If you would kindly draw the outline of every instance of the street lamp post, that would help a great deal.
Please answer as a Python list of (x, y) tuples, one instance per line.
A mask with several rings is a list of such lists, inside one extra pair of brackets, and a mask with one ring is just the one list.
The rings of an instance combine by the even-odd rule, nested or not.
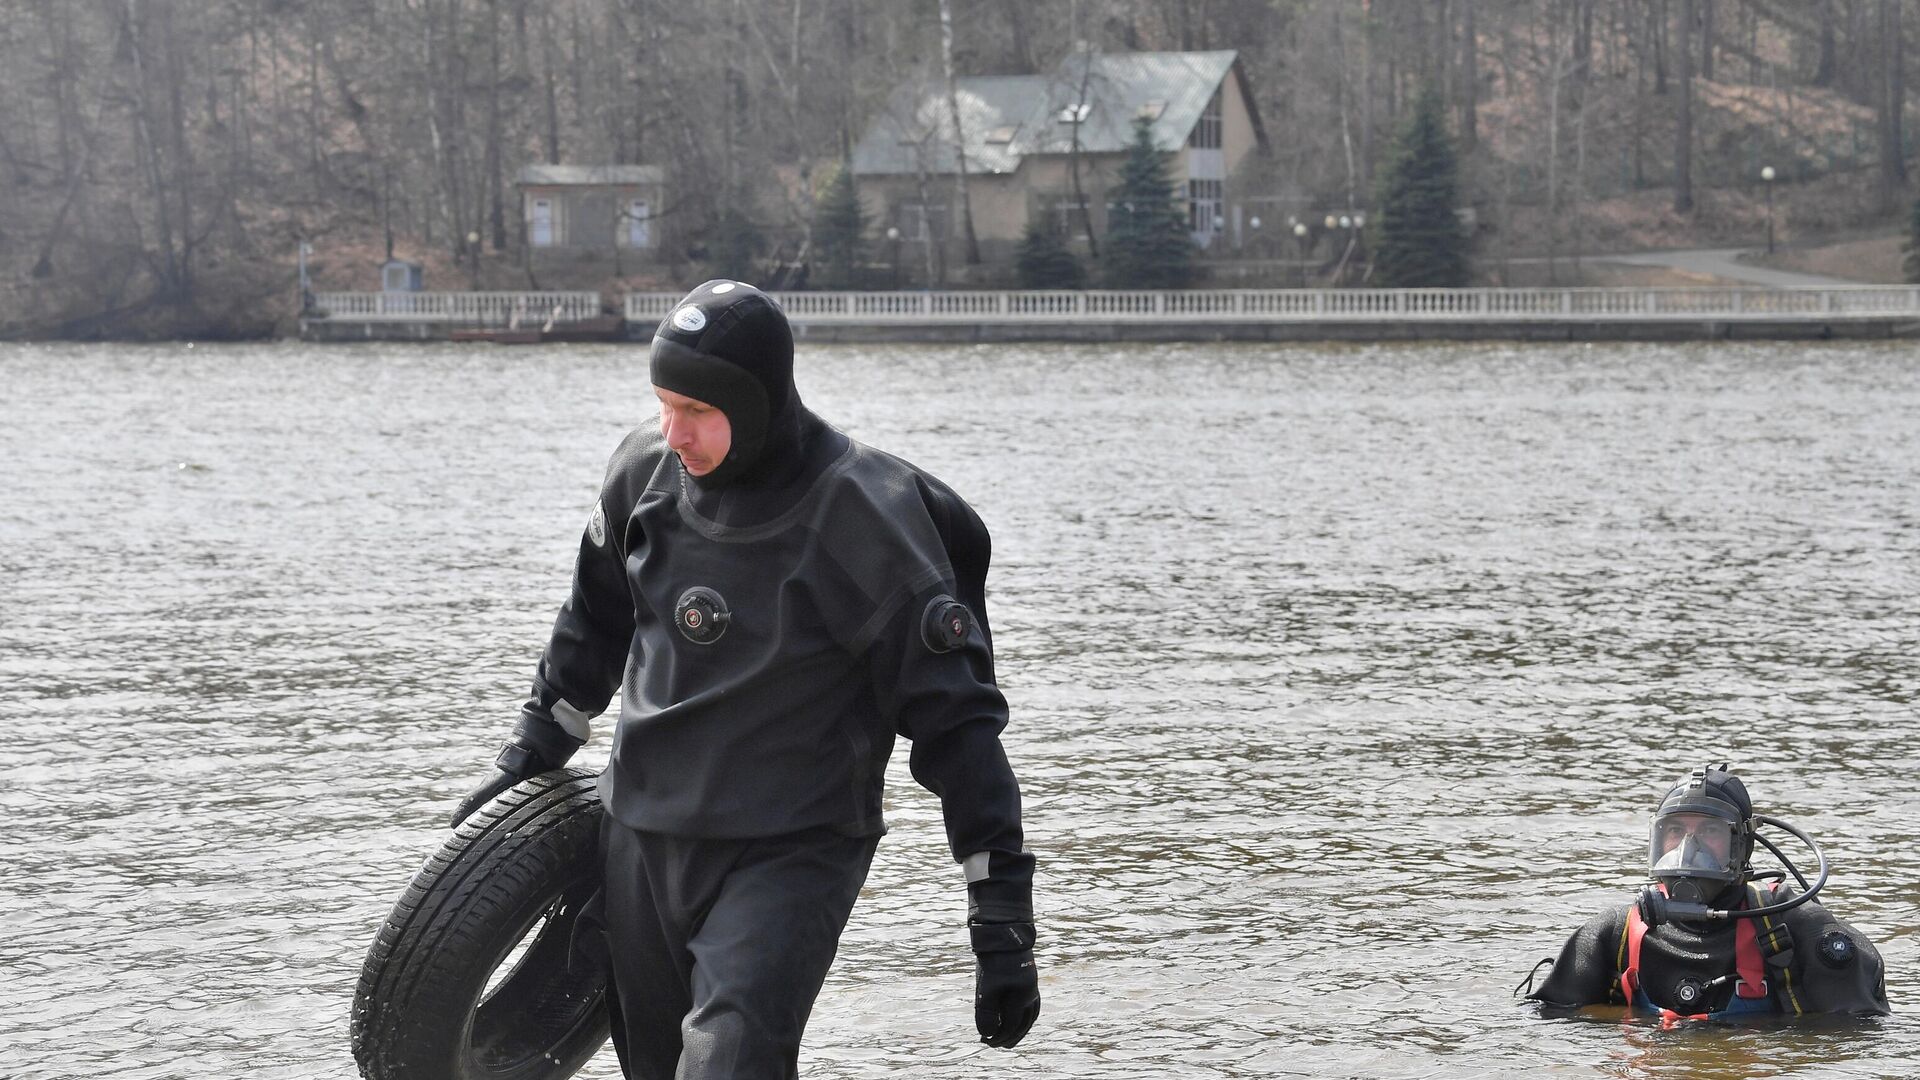
[(1323, 223), (1327, 231), (1331, 233), (1337, 230), (1346, 235), (1347, 239), (1338, 264), (1333, 275), (1333, 284), (1337, 286), (1345, 284), (1345, 270), (1349, 258), (1358, 246), (1366, 220), (1364, 213), (1354, 212), (1340, 215), (1328, 214)]
[(1304, 222), (1295, 222), (1292, 229), (1293, 234), (1299, 246), (1299, 267), (1300, 287), (1304, 290), (1307, 286), (1307, 269), (1309, 238), (1310, 230)]
[(309, 241), (301, 240), (298, 246), (298, 281), (300, 293), (301, 311), (303, 315), (311, 311), (315, 306), (308, 266), (308, 259), (313, 250)]
[(899, 285), (899, 261), (900, 231), (897, 226), (889, 226), (886, 231), (886, 236), (890, 243), (890, 254), (892, 289), (897, 292)]
[(1773, 203), (1773, 183), (1777, 174), (1771, 165), (1761, 168), (1760, 175), (1765, 187), (1767, 222), (1767, 251), (1770, 256), (1775, 250), (1775, 241)]

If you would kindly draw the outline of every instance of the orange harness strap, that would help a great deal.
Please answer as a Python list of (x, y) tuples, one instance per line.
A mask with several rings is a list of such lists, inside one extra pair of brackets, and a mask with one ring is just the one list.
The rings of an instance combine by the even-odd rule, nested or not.
[[(1764, 963), (1754, 919), (1736, 919), (1735, 931), (1736, 996), (1743, 998), (1765, 998), (1768, 994)], [(1642, 941), (1648, 929), (1641, 917), (1637, 905), (1629, 905), (1627, 913), (1626, 940), (1626, 961), (1619, 980), (1621, 990), (1629, 1009), (1633, 1006), (1639, 986), (1639, 968)], [(1661, 1012), (1664, 1019), (1706, 1019), (1708, 1014), (1681, 1014), (1662, 1007)], [(1658, 884), (1658, 888), (1665, 892), (1665, 884)]]

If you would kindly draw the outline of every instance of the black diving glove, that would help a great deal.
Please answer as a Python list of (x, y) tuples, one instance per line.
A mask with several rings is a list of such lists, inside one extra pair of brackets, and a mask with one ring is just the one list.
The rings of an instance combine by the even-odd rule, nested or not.
[(1040, 998), (1033, 946), (1035, 939), (1031, 899), (1031, 883), (1034, 861), (1029, 853), (1010, 854), (999, 851), (988, 853), (988, 876), (969, 883), (969, 935), (976, 961), (975, 1018), (981, 1041), (992, 1047), (1011, 1048), (1018, 1044), (1034, 1024), (1040, 1012)]
[(569, 734), (553, 721), (523, 714), (496, 760), (494, 774), (474, 789), (455, 810), (450, 827), (456, 828), (476, 810), (519, 782), (546, 771), (562, 767), (583, 743)]
[(969, 926), (976, 963), (975, 1018), (981, 1041), (992, 1047), (1011, 1048), (1018, 1044), (1033, 1025), (1040, 1013), (1040, 998), (1033, 950), (1034, 928), (1031, 923), (990, 924), (974, 923)]

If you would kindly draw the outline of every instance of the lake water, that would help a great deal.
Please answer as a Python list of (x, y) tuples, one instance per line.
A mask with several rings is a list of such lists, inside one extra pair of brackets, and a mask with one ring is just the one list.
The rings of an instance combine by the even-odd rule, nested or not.
[[(960, 875), (945, 856), (937, 806), (896, 757), (887, 837), (810, 1026), (802, 1071), (814, 1077), (1691, 1077), (1920, 1076), (1920, 361), (1911, 345), (1725, 343), (1677, 345), (803, 347), (802, 395), (852, 435), (914, 460), (967, 494), (995, 533), (992, 614), (1038, 881), (1045, 1014), (1016, 1053), (974, 1042)], [(352, 1078), (347, 1016), (360, 964), (381, 920), (507, 732), (560, 600), (607, 453), (653, 411), (638, 348), (0, 346), (0, 1078)], [(1668, 782), (1710, 757), (1732, 759), (1765, 810), (1809, 828), (1835, 860), (1826, 902), (1880, 944), (1896, 1016), (1857, 1027), (1759, 1030), (1541, 1019), (1509, 994), (1589, 914), (1629, 898), (1644, 870), (1645, 816)], [(619, 1075), (609, 1049), (584, 1075)]]

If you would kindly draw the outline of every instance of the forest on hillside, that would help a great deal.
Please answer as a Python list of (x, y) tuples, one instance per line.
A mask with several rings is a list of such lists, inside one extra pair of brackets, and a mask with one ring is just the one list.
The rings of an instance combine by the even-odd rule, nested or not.
[(387, 244), (428, 264), (438, 287), (526, 287), (514, 174), (527, 163), (645, 163), (663, 167), (676, 234), (693, 239), (659, 271), (665, 288), (700, 272), (700, 237), (730, 215), (746, 215), (770, 239), (805, 234), (817, 191), (894, 87), (909, 79), (1046, 71), (1079, 42), (1104, 51), (1238, 49), (1269, 139), (1242, 185), (1300, 207), (1368, 207), (1391, 136), (1424, 86), (1442, 94), (1485, 259), (1703, 241), (1749, 228), (1762, 196), (1760, 169), (1775, 169), (1783, 216), (1807, 230), (1883, 225), (1901, 219), (1912, 199), (1905, 108), (1920, 4), (1896, 0), (680, 0), (0, 0), (0, 336), (258, 335), (276, 332), (293, 311), (296, 250), (311, 242), (322, 287), (366, 288)]

